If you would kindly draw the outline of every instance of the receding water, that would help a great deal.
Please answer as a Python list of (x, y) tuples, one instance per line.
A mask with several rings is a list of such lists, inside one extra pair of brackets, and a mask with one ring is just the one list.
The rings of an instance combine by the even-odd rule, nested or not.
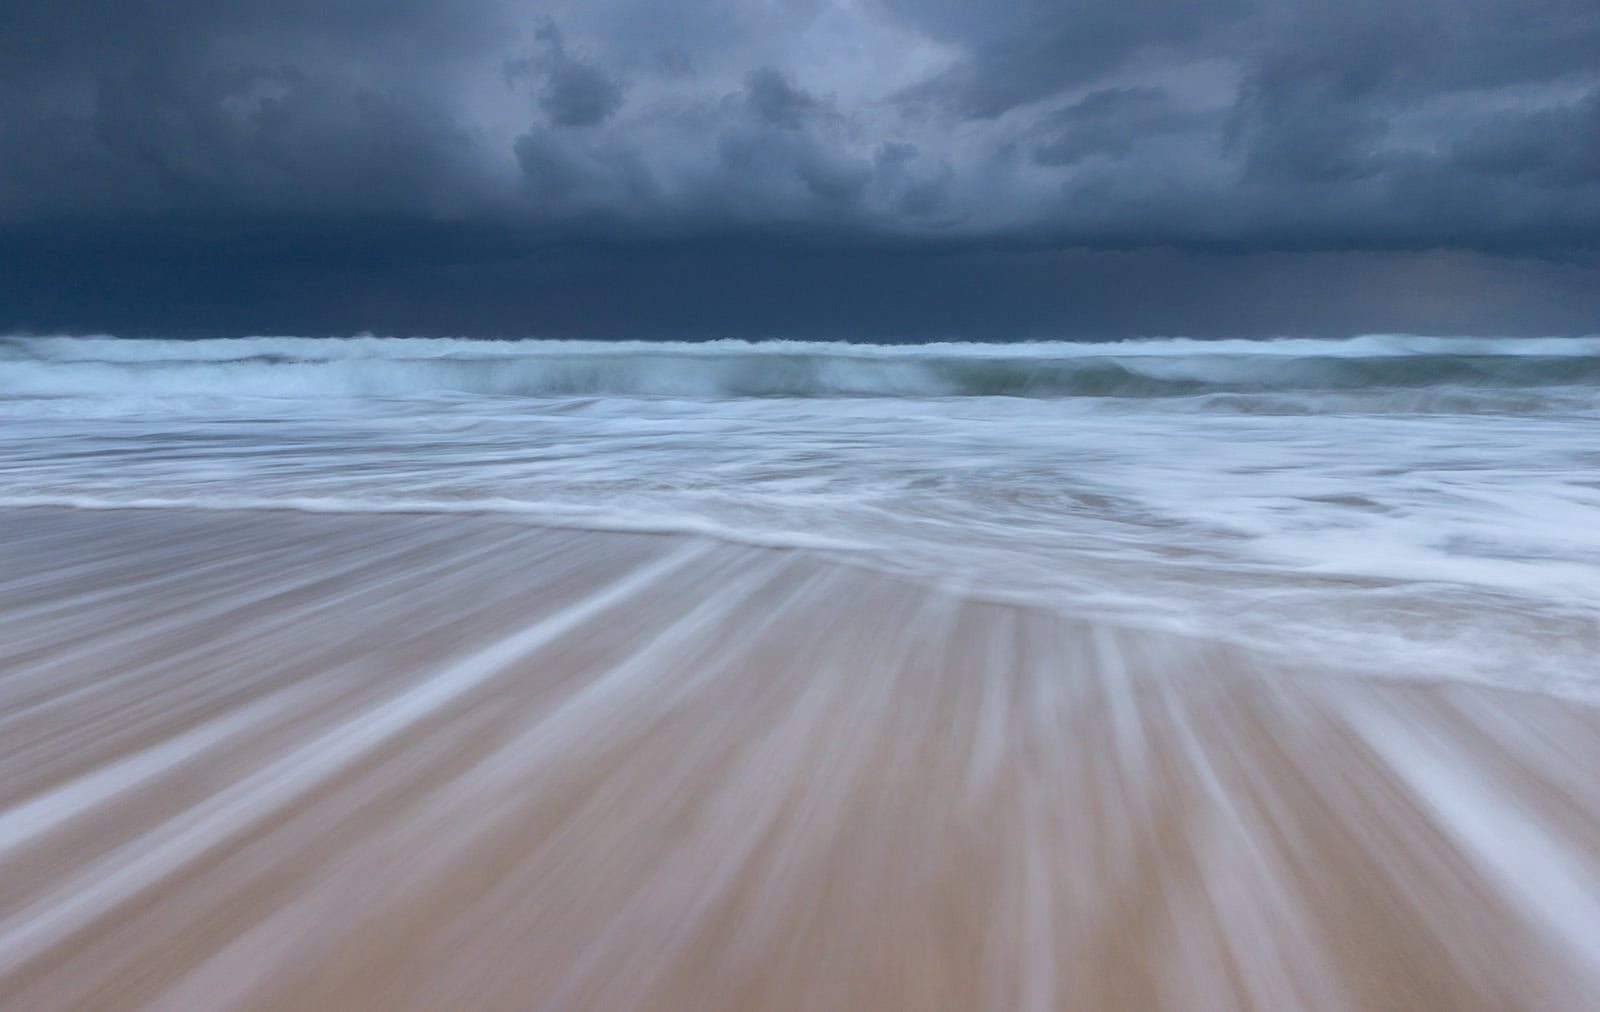
[(15, 337), (0, 341), (0, 988), (24, 1007), (939, 1008), (1594, 1008), (1600, 1001), (1600, 718), (1600, 341), (1370, 337), (1347, 341), (877, 346), (719, 342), (692, 345), (273, 338), (197, 342)]

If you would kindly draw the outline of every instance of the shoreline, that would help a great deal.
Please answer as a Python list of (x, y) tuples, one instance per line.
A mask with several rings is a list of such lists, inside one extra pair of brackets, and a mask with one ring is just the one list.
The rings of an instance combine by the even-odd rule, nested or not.
[(1600, 793), (1584, 776), (1600, 759), (1600, 710), (1503, 689), (1328, 679), (1278, 669), (1240, 650), (961, 596), (795, 550), (752, 547), (683, 535), (583, 531), (470, 515), (32, 509), (0, 511), (0, 994), (12, 1008), (583, 1008), (610, 1009), (1375, 1007), (1431, 1009), (1586, 1008), (1600, 993)]

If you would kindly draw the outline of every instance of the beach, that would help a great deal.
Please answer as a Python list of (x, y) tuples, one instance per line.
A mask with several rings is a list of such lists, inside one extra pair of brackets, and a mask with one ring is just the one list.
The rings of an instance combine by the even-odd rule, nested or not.
[(964, 3), (953, 0), (203, 0), (0, 0), (0, 1012), (1600, 1012), (1600, 0)]
[(1587, 1009), (1600, 991), (1600, 715), (1585, 702), (1440, 680), (1395, 681), (1283, 662), (1225, 641), (1079, 617), (847, 564), (816, 551), (742, 545), (701, 535), (567, 531), (508, 517), (237, 510), (27, 508), (0, 514), (0, 998), (6, 1009), (1111, 1009), (1194, 1008)]

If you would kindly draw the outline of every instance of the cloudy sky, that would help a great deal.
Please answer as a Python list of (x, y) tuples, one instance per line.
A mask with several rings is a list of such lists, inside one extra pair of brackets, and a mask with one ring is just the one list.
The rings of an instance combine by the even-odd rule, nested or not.
[(1032, 338), (1152, 335), (1600, 332), (1600, 5), (1593, 0), (738, 0), (8, 0), (0, 6), (0, 330), (189, 334), (355, 332), (606, 337)]

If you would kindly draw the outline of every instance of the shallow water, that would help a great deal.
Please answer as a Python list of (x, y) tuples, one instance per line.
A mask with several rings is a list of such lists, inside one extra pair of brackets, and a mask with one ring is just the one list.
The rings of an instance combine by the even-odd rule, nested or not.
[(1600, 339), (1509, 340), (1375, 337), (1341, 341), (904, 346), (769, 344), (648, 345), (282, 338), (191, 342), (17, 337), (0, 344), (0, 410), (5, 426), (0, 504), (506, 513), (581, 528), (693, 532), (753, 543), (828, 548), (855, 561), (1009, 600), (1333, 660), (1385, 676), (1470, 679), (1595, 699), (1600, 563)]
[(1594, 343), (1372, 339), (1364, 341), (1004, 347), (652, 346), (644, 359), (601, 346), (359, 341), (140, 342), (12, 338), (0, 348), (0, 1000), (7, 1008), (1265, 1008), (1590, 1009), (1600, 1002), (1600, 714), (1600, 443)]

